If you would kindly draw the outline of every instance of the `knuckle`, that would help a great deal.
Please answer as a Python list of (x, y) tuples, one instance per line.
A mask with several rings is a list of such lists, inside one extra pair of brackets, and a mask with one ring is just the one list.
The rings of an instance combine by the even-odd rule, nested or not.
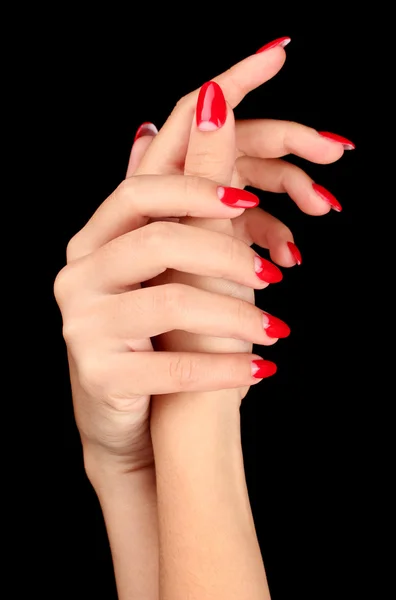
[(157, 300), (164, 311), (169, 315), (178, 315), (183, 314), (187, 303), (187, 292), (188, 286), (176, 283), (170, 283), (157, 287), (161, 287)]
[(78, 336), (79, 330), (80, 332), (80, 327), (76, 319), (72, 318), (64, 319), (62, 330), (63, 337), (68, 347), (73, 346), (74, 343)]
[(190, 104), (191, 100), (191, 93), (190, 93), (181, 97), (177, 102), (173, 110), (173, 112), (179, 111), (180, 110), (184, 110), (186, 106)]
[(240, 243), (238, 239), (230, 236), (226, 236), (225, 245), (225, 251), (227, 259), (229, 264), (233, 265), (235, 261), (238, 261), (241, 253)]
[(246, 94), (249, 89), (247, 85), (243, 83), (237, 75), (234, 67), (230, 67), (224, 74), (227, 80), (227, 85), (233, 89), (234, 94), (238, 94), (238, 96), (242, 97)]
[(235, 323), (238, 327), (239, 331), (250, 331), (255, 324), (256, 323), (257, 311), (251, 304), (241, 299), (237, 298), (234, 299), (235, 305)]
[(132, 177), (125, 179), (121, 182), (113, 193), (117, 197), (119, 201), (128, 201), (132, 197), (136, 184), (136, 178)]
[(187, 356), (178, 356), (170, 361), (169, 366), (169, 375), (172, 381), (180, 390), (191, 387), (197, 379), (197, 370), (196, 365), (193, 359)]
[(185, 197), (187, 201), (187, 207), (190, 202), (194, 203), (194, 201), (197, 197), (199, 195), (204, 192), (204, 186), (203, 181), (200, 177), (188, 176), (183, 177), (183, 190)]
[(156, 249), (163, 253), (164, 249), (169, 241), (175, 234), (175, 229), (177, 224), (170, 222), (156, 221), (141, 228), (141, 243), (150, 247), (150, 249)]
[(56, 276), (53, 287), (53, 292), (58, 305), (61, 303), (66, 287), (67, 269), (66, 267), (63, 267)]
[(80, 237), (79, 233), (77, 233), (70, 239), (67, 245), (66, 250), (66, 257), (67, 263), (69, 263), (76, 259), (79, 255)]
[(70, 294), (71, 286), (71, 275), (72, 271), (69, 266), (65, 266), (59, 272), (56, 277), (54, 282), (53, 291), (56, 301), (59, 307), (61, 307)]
[(186, 163), (185, 173), (192, 175), (198, 175), (205, 178), (216, 181), (219, 177), (219, 173), (223, 172), (226, 165), (224, 157), (207, 149), (202, 149), (189, 154)]

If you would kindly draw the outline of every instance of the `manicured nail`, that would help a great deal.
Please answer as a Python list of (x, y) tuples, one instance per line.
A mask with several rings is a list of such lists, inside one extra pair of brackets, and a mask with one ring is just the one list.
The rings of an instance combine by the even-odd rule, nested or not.
[(158, 130), (154, 124), (149, 122), (144, 122), (138, 129), (135, 136), (134, 141), (135, 141), (139, 138), (145, 136), (150, 136), (154, 137), (158, 134)]
[(297, 266), (302, 264), (302, 256), (300, 251), (297, 246), (293, 243), (291, 242), (287, 242), (287, 245), (293, 258), (296, 262)]
[(277, 370), (277, 365), (271, 361), (264, 360), (262, 359), (252, 361), (252, 377), (259, 379), (265, 378), (271, 376), (275, 374)]
[(254, 265), (255, 271), (258, 277), (262, 280), (268, 283), (275, 283), (281, 281), (283, 277), (282, 273), (278, 267), (269, 261), (258, 256), (254, 256)]
[(217, 188), (217, 194), (222, 203), (226, 205), (231, 207), (242, 208), (249, 208), (256, 207), (259, 203), (259, 198), (252, 193), (242, 189), (227, 187), (221, 187), (221, 186)]
[(288, 44), (290, 43), (291, 39), (290, 37), (282, 37), (268, 43), (259, 49), (256, 53), (257, 54), (273, 48), (279, 46), (283, 48)]
[(196, 110), (196, 120), (198, 128), (202, 131), (213, 131), (222, 127), (226, 121), (227, 113), (227, 108), (225, 99), (222, 90), (218, 84), (212, 81), (209, 81), (202, 86), (198, 98)]
[(263, 312), (263, 326), (268, 337), (273, 338), (287, 338), (290, 334), (290, 329), (288, 325), (281, 320), (267, 313)]
[(340, 212), (342, 211), (342, 206), (334, 196), (334, 195), (329, 192), (326, 188), (315, 183), (313, 183), (312, 186), (315, 192), (332, 207), (335, 211)]
[(324, 137), (332, 141), (337, 142), (342, 144), (345, 150), (352, 150), (356, 148), (355, 144), (349, 140), (343, 137), (333, 133), (320, 131), (319, 134)]

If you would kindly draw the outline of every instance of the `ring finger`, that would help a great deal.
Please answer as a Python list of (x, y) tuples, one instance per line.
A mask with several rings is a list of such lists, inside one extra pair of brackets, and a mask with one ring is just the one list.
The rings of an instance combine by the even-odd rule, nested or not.
[[(283, 321), (264, 312), (250, 303), (238, 298), (230, 297), (178, 283), (170, 283), (136, 290), (122, 294), (106, 297), (98, 308), (95, 316), (102, 329), (106, 328), (105, 335), (111, 339), (120, 340), (151, 338), (170, 331), (179, 330), (201, 335), (238, 339), (269, 346), (279, 338), (287, 337), (290, 332), (289, 328)], [(130, 349), (126, 345), (124, 349)]]
[(295, 202), (303, 212), (314, 216), (327, 214), (332, 208), (338, 212), (342, 210), (340, 203), (329, 191), (314, 182), (303, 170), (296, 166), (280, 159), (264, 159), (245, 156), (237, 159), (236, 164), (237, 171), (244, 185), (248, 185), (266, 191), (278, 193), (287, 193)]

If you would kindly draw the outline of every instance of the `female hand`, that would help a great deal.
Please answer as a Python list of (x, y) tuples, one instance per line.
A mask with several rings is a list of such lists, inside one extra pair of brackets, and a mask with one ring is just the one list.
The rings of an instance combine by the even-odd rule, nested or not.
[[(64, 317), (64, 330), (68, 348), (76, 417), (83, 441), (84, 451), (88, 447), (96, 453), (121, 457), (130, 468), (137, 468), (152, 460), (150, 436), (148, 430), (149, 394), (196, 389), (200, 391), (252, 384), (251, 367), (252, 356), (191, 356), (148, 352), (152, 349), (149, 338), (169, 328), (182, 328), (199, 333), (215, 333), (211, 326), (205, 329), (205, 317), (197, 327), (185, 321), (185, 315), (174, 314), (178, 295), (185, 292), (185, 288), (166, 286), (159, 290), (139, 290), (140, 282), (169, 267), (201, 275), (220, 276), (253, 288), (266, 287), (254, 272), (254, 253), (232, 241), (233, 253), (238, 245), (242, 256), (233, 264), (224, 265), (224, 253), (230, 252), (226, 245), (207, 240), (210, 232), (194, 232), (193, 246), (186, 248), (186, 239), (175, 235), (174, 224), (145, 226), (149, 220), (189, 214), (194, 217), (224, 219), (243, 214), (243, 209), (226, 207), (218, 199), (215, 184), (186, 178), (181, 180), (171, 176), (164, 178), (137, 178), (123, 183), (100, 208), (87, 225), (69, 243), (67, 255), (68, 264), (58, 276), (55, 287), (56, 296)], [(155, 173), (160, 171), (169, 160), (175, 174), (177, 164), (185, 164), (179, 151), (186, 152), (196, 92), (180, 102), (150, 150)], [(283, 65), (284, 53), (280, 48), (247, 59), (222, 76), (222, 83), (234, 105), (249, 91), (274, 75)], [(236, 233), (246, 229), (247, 241), (269, 246), (281, 264), (294, 264), (293, 259), (284, 247), (285, 232), (291, 233), (281, 224), (261, 211), (248, 227), (236, 218), (232, 221)], [(342, 147), (317, 136), (316, 151), (336, 160), (342, 152)], [(247, 337), (249, 342), (272, 343), (261, 328)], [(197, 361), (196, 381), (187, 378), (192, 358)], [(210, 252), (210, 260), (202, 255), (202, 247)], [(246, 326), (243, 333), (235, 332), (241, 339), (246, 339)], [(234, 298), (223, 298), (230, 308)], [(215, 267), (216, 252), (223, 256)], [(267, 280), (271, 269), (268, 262), (262, 262), (267, 268)], [(151, 315), (145, 314), (145, 307), (153, 309)], [(262, 312), (251, 306), (256, 317)], [(142, 144), (143, 137), (135, 146), (134, 151)], [(314, 198), (319, 207), (322, 200)], [(214, 326), (221, 326), (221, 318)], [(133, 260), (139, 253), (139, 262)], [(211, 306), (208, 316), (214, 314)]]
[[(341, 208), (330, 194), (324, 201), (325, 194), (318, 195), (309, 176), (300, 169), (288, 163), (270, 157), (281, 156), (291, 151), (298, 155), (320, 163), (332, 162), (342, 155), (347, 141), (335, 143), (314, 130), (295, 123), (268, 121), (245, 121), (236, 124), (237, 150), (231, 134), (233, 123), (230, 119), (219, 132), (200, 133), (195, 124), (190, 125), (199, 93), (194, 92), (182, 100), (159, 134), (155, 138), (143, 136), (148, 127), (143, 127), (132, 151), (130, 165), (134, 166), (139, 158), (138, 173), (147, 172), (163, 173), (182, 172), (186, 174), (207, 177), (221, 183), (242, 187), (247, 184), (273, 191), (287, 191), (304, 211), (310, 214), (325, 214), (331, 209), (330, 198), (335, 208)], [(301, 257), (288, 227), (258, 208), (246, 212), (238, 218), (226, 222), (187, 218), (179, 221), (186, 224), (217, 230), (240, 239), (250, 245), (254, 243), (269, 249), (273, 260), (284, 266), (291, 266), (301, 262)], [(181, 331), (174, 331), (156, 340), (157, 347), (168, 349), (182, 348), (188, 350), (249, 351), (251, 346), (239, 340), (216, 340), (189, 335)], [(248, 59), (214, 80), (220, 82), (231, 105), (238, 103), (246, 91), (254, 87), (257, 74), (256, 56)], [(169, 282), (179, 282), (254, 302), (253, 291), (223, 280), (213, 281), (169, 270), (153, 280), (150, 284), (157, 285)], [(171, 124), (178, 132), (172, 154), (160, 152), (164, 141), (173, 142), (167, 131)], [(280, 47), (268, 54), (277, 66), (283, 63), (284, 51)], [(288, 328), (278, 321), (279, 337), (287, 335)], [(241, 302), (239, 313), (243, 313), (245, 302)], [(183, 162), (183, 154), (188, 148), (187, 159)], [(206, 84), (215, 89), (214, 83)]]
[[(202, 391), (236, 387), (255, 383), (253, 361), (259, 357), (251, 355), (222, 355), (152, 352), (151, 338), (169, 330), (180, 329), (199, 334), (231, 335), (229, 325), (239, 303), (235, 298), (220, 296), (214, 304), (210, 295), (196, 289), (180, 285), (167, 285), (141, 289), (140, 283), (170, 268), (200, 276), (223, 277), (252, 288), (262, 289), (266, 284), (255, 271), (256, 253), (243, 243), (221, 234), (187, 227), (174, 223), (153, 223), (146, 225), (148, 218), (161, 218), (170, 214), (181, 215), (187, 212), (199, 218), (227, 219), (234, 214), (240, 215), (243, 209), (229, 207), (219, 200), (216, 184), (207, 180), (181, 177), (140, 176), (127, 179), (98, 210), (87, 230), (81, 232), (68, 246), (68, 265), (59, 273), (55, 286), (56, 297), (62, 312), (65, 337), (68, 349), (76, 419), (82, 438), (86, 458), (109, 456), (125, 459), (128, 469), (139, 468), (152, 460), (150, 437), (148, 429), (149, 395), (180, 391)], [(82, 251), (92, 239), (87, 240), (92, 229), (106, 236), (108, 213), (127, 216), (129, 232), (91, 250), (88, 255)], [(261, 325), (262, 312), (251, 305), (250, 310), (233, 331), (238, 338), (264, 344), (271, 342)], [(180, 298), (188, 299), (188, 311), (180, 311)], [(188, 375), (189, 366), (193, 363), (196, 376), (193, 380)], [(267, 260), (260, 264), (276, 270)], [(234, 253), (234, 261), (229, 261), (230, 251)], [(252, 194), (246, 193), (247, 198), (255, 198)]]

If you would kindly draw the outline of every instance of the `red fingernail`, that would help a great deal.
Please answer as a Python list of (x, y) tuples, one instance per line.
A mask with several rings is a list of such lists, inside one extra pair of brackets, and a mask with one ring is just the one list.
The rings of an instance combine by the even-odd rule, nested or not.
[(135, 136), (134, 141), (135, 141), (139, 138), (145, 136), (151, 136), (153, 137), (158, 134), (158, 130), (154, 124), (149, 122), (144, 122), (138, 129)]
[(259, 379), (265, 378), (271, 376), (276, 373), (277, 369), (277, 365), (275, 363), (261, 359), (252, 361), (252, 377)]
[(290, 43), (291, 39), (290, 37), (282, 37), (268, 43), (259, 49), (256, 53), (257, 54), (273, 48), (277, 46), (280, 46), (284, 48), (286, 45)]
[(219, 85), (213, 81), (209, 81), (202, 86), (198, 98), (196, 110), (196, 120), (198, 128), (202, 131), (213, 131), (222, 127), (226, 121), (227, 111), (226, 102), (222, 91)]
[(335, 211), (340, 212), (342, 211), (342, 206), (334, 196), (334, 195), (329, 192), (326, 188), (315, 183), (313, 183), (312, 186), (315, 192), (332, 207)]
[(268, 283), (275, 283), (281, 281), (283, 277), (282, 273), (278, 267), (269, 261), (262, 258), (258, 256), (254, 256), (254, 265), (255, 271), (259, 278), (264, 281)]
[(256, 207), (259, 203), (259, 198), (252, 193), (242, 189), (227, 187), (221, 187), (221, 186), (217, 188), (217, 194), (222, 203), (228, 206), (232, 207), (245, 208), (249, 208)]
[(268, 337), (273, 338), (287, 338), (290, 334), (290, 329), (288, 325), (281, 320), (267, 313), (263, 313), (263, 326)]
[(349, 140), (343, 137), (333, 133), (320, 131), (321, 132), (317, 132), (322, 136), (335, 142), (341, 143), (343, 146), (345, 150), (352, 150), (356, 148), (355, 144)]
[(293, 243), (291, 242), (287, 242), (287, 245), (297, 265), (301, 265), (302, 263), (302, 256), (300, 251), (297, 246)]

